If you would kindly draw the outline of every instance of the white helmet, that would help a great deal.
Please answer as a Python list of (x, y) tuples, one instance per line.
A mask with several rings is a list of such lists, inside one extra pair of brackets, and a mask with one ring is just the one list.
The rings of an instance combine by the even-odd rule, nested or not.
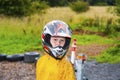
[[(42, 45), (45, 51), (50, 55), (56, 59), (62, 59), (65, 55), (69, 47), (69, 45), (71, 40), (72, 32), (68, 25), (64, 22), (59, 20), (54, 20), (50, 22), (45, 25), (43, 29), (42, 36)], [(65, 37), (65, 43), (63, 47), (62, 46), (52, 47), (51, 43), (50, 42), (51, 35), (52, 36)]]

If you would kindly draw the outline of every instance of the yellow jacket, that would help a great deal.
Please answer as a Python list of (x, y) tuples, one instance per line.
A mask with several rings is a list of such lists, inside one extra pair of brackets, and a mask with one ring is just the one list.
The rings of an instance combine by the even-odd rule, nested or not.
[(72, 64), (68, 61), (70, 60), (68, 60), (65, 58), (64, 58), (61, 60), (57, 60), (47, 54), (43, 56), (38, 60), (36, 67), (36, 80), (76, 80), (75, 77), (75, 75), (74, 70)]

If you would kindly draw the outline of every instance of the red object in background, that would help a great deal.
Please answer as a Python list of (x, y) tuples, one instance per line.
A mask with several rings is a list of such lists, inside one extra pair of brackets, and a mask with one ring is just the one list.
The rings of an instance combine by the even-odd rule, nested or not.
[(76, 47), (78, 47), (76, 45), (76, 41), (78, 40), (74, 39), (73, 40), (72, 47), (72, 51), (76, 51)]
[(72, 47), (71, 58), (71, 63), (74, 64), (76, 55), (75, 53), (76, 51), (76, 46), (77, 48), (76, 43), (77, 40), (75, 39), (73, 39)]

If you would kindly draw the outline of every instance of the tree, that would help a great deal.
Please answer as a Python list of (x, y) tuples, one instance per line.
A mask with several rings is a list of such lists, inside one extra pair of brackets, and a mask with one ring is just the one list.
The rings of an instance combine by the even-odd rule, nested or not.
[(69, 3), (68, 2), (67, 0), (41, 0), (39, 1), (44, 1), (48, 2), (49, 5), (53, 7), (56, 6), (65, 6)]
[(87, 0), (90, 5), (96, 5), (101, 4), (114, 5), (115, 4), (115, 0)]

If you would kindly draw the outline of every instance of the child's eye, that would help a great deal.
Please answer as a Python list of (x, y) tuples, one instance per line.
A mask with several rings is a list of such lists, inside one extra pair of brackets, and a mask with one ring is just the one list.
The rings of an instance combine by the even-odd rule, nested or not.
[(61, 42), (64, 42), (64, 40), (61, 40)]
[(54, 39), (54, 41), (57, 41), (57, 39)]
[(65, 40), (60, 40), (61, 43), (65, 42)]

